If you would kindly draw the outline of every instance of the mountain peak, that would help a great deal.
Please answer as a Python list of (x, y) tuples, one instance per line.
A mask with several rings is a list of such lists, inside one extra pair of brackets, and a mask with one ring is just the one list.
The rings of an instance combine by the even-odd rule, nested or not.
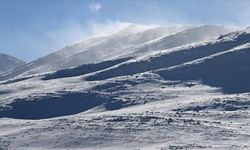
[(13, 69), (22, 65), (26, 63), (14, 57), (6, 54), (0, 53), (0, 72), (5, 72), (9, 70)]

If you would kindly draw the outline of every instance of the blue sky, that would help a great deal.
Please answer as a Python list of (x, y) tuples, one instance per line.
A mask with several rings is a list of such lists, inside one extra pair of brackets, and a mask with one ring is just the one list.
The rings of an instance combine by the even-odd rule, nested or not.
[(177, 24), (198, 25), (207, 24), (226, 25), (241, 26), (245, 27), (250, 25), (250, 1), (246, 0), (0, 0), (0, 52), (6, 53), (27, 61), (30, 61), (45, 55), (73, 42), (102, 31), (108, 31), (111, 29), (119, 27), (123, 22), (130, 22), (144, 24), (158, 24), (173, 25)]

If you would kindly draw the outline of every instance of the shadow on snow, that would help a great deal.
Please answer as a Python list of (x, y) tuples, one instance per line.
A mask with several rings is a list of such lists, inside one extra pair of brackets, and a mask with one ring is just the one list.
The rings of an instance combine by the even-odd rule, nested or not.
[(0, 108), (0, 117), (5, 117), (19, 119), (43, 119), (62, 116), (75, 114), (86, 111), (102, 104), (107, 110), (112, 110), (119, 109), (126, 106), (125, 102), (115, 99), (109, 96), (101, 95), (97, 93), (67, 93), (59, 95), (52, 94), (54, 95), (49, 95), (32, 99), (33, 100), (18, 99), (4, 108)]

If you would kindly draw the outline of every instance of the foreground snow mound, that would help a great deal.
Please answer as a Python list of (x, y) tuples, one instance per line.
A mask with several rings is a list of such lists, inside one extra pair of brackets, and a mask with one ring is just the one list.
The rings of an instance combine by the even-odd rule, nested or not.
[(119, 109), (123, 107), (128, 106), (125, 102), (117, 100), (113, 98), (109, 95), (94, 93), (88, 92), (86, 93), (62, 91), (56, 94), (49, 94), (45, 96), (29, 98), (29, 100), (23, 99), (17, 99), (13, 102), (9, 104), (5, 107), (1, 108), (0, 117), (5, 117), (19, 119), (43, 119), (56, 117), (61, 116), (71, 115), (83, 112), (93, 108), (97, 106), (103, 105), (106, 110), (112, 110)]
[(2, 73), (8, 71), (12, 69), (14, 69), (25, 64), (26, 63), (14, 57), (4, 54), (0, 53), (0, 73)]
[[(15, 84), (9, 84), (6, 88), (15, 89), (19, 96), (26, 97), (9, 103), (14, 109), (5, 110), (5, 114), (1, 112), (3, 117), (20, 118), (18, 119), (0, 118), (0, 149), (62, 149), (134, 149), (153, 149), (157, 150), (166, 149), (228, 149), (236, 147), (240, 149), (249, 149), (249, 122), (250, 115), (249, 102), (250, 94), (225, 95), (219, 92), (218, 89), (202, 85), (196, 81), (180, 82), (164, 80), (155, 74), (145, 73), (140, 75), (132, 77), (122, 77), (100, 82), (81, 82), (81, 78), (70, 78), (50, 80), (50, 82), (36, 80), (16, 82)], [(1, 96), (8, 99), (16, 96), (10, 90), (8, 94), (2, 94)], [(38, 120), (19, 120), (22, 119), (38, 119), (54, 117), (59, 117), (57, 118)], [(43, 94), (48, 90), (55, 94)], [(82, 91), (82, 93), (73, 93), (72, 90)], [(35, 90), (30, 94), (28, 88)], [(66, 116), (68, 112), (72, 112), (71, 116)], [(48, 89), (52, 83), (54, 88)], [(62, 90), (63, 87), (65, 91), (57, 92), (54, 91)], [(84, 112), (74, 115), (78, 111)], [(3, 90), (3, 85), (0, 89)]]

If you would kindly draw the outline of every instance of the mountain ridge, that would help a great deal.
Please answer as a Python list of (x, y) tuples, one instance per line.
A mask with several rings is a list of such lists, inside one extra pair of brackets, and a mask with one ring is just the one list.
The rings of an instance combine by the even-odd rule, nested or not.
[(0, 53), (0, 74), (16, 68), (21, 66), (25, 64), (25, 62), (19, 59), (9, 55), (2, 53)]
[[(64, 69), (84, 64), (100, 62), (106, 60), (114, 58), (124, 57), (128, 54), (133, 55), (137, 53), (146, 52), (143, 44), (156, 39), (165, 37), (169, 42), (159, 41), (159, 43), (167, 43), (160, 47), (165, 49), (173, 47), (180, 46), (194, 42), (206, 40), (215, 38), (213, 29), (214, 30), (219, 32), (215, 33), (219, 36), (222, 33), (226, 33), (230, 31), (229, 29), (218, 26), (208, 26), (196, 27), (200, 33), (199, 33), (195, 39), (194, 39), (184, 34), (184, 38), (175, 44), (170, 45), (175, 41), (178, 36), (181, 37), (183, 32), (181, 31), (187, 30), (191, 33), (196, 31), (195, 27), (177, 26), (170, 27), (166, 26), (158, 26), (145, 29), (141, 30), (140, 26), (138, 27), (133, 25), (126, 28), (115, 33), (99, 37), (90, 38), (66, 47), (60, 50), (40, 58), (29, 63), (16, 70), (11, 71), (4, 74), (0, 76), (0, 80), (5, 80), (16, 76), (29, 75), (50, 71)], [(201, 27), (207, 34), (205, 38), (200, 37), (204, 37), (199, 30)], [(160, 48), (151, 44), (152, 49), (156, 50)], [(211, 28), (211, 32), (206, 31), (208, 27)], [(135, 47), (142, 44), (142, 47), (137, 48)], [(124, 35), (123, 33), (127, 31), (129, 32)], [(186, 41), (184, 40), (190, 38), (190, 39)], [(134, 31), (131, 33), (128, 31)]]

